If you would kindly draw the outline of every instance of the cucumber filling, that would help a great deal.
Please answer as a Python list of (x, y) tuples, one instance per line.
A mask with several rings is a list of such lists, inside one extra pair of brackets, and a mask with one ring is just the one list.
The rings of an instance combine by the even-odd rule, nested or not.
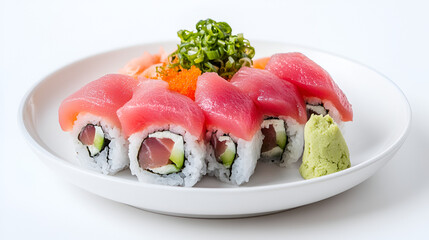
[(181, 171), (181, 168), (177, 168), (177, 166), (173, 164), (169, 164), (161, 167), (155, 168), (146, 169), (154, 173), (160, 174), (163, 175), (174, 173)]
[(287, 142), (286, 126), (284, 120), (273, 118), (269, 119), (265, 119), (261, 125), (261, 130), (264, 137), (263, 144), (261, 150), (261, 156), (266, 159), (273, 160), (277, 160), (275, 161), (281, 160), (284, 151), (286, 146)]
[(212, 136), (211, 143), (214, 149), (216, 160), (221, 163), (228, 169), (231, 168), (232, 165), (236, 157), (236, 145), (235, 143), (230, 136), (225, 135), (217, 137), (214, 133)]
[(150, 134), (143, 142), (141, 146), (137, 157), (140, 167), (151, 172), (164, 175), (165, 174), (169, 174), (179, 172), (183, 167), (185, 159), (184, 150), (184, 141), (182, 136), (173, 133), (169, 131), (161, 131)]
[(88, 151), (90, 157), (94, 157), (96, 156), (106, 148), (110, 142), (110, 140), (106, 138), (105, 139), (104, 132), (100, 126), (95, 125), (91, 124), (87, 124), (81, 131), (78, 137), (79, 141), (84, 145), (85, 145)]

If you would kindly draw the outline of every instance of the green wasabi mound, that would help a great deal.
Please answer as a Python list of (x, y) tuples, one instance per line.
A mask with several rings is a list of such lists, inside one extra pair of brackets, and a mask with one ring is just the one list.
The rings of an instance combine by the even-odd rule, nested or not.
[(329, 115), (323, 116), (313, 114), (305, 125), (304, 134), (305, 145), (302, 159), (302, 163), (299, 169), (300, 173), (304, 179), (309, 179), (326, 175), (340, 171), (349, 168), (351, 164), (350, 161), (350, 156), (348, 148), (340, 130), (333, 120)]

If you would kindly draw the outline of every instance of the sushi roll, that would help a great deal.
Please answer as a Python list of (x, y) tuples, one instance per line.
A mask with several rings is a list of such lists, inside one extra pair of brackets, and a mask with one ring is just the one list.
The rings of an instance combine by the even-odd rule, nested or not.
[(292, 52), (290, 53), (286, 53), (276, 54), (272, 56), (265, 67), (266, 69), (280, 78), (289, 82), (295, 85), (303, 97), (306, 103), (307, 115), (309, 119), (312, 113), (323, 115), (329, 114), (340, 127), (343, 122), (352, 121), (353, 119), (353, 114), (352, 107), (347, 98), (328, 73), (323, 68), (301, 53)]
[(284, 81), (268, 71), (254, 68), (242, 67), (234, 76), (230, 82), (250, 97), (264, 117), (264, 119), (260, 127), (264, 137), (261, 152), (261, 160), (274, 162), (282, 166), (286, 166), (291, 163), (296, 162), (302, 156), (304, 144), (304, 126), (307, 120), (306, 115), (305, 104), (303, 99), (294, 85)]
[(239, 185), (248, 182), (253, 173), (260, 154), (263, 136), (260, 129), (262, 118), (260, 113), (249, 96), (242, 92), (236, 87), (215, 73), (204, 73), (198, 79), (195, 95), (195, 101), (203, 111), (205, 116), (207, 132), (206, 133), (208, 174), (217, 177), (222, 181), (235, 185)]
[(129, 141), (130, 172), (137, 177), (139, 181), (158, 184), (190, 187), (196, 184), (206, 172), (206, 167), (204, 159), (205, 153), (205, 147), (203, 138), (204, 122), (204, 116), (201, 110), (190, 98), (168, 89), (168, 84), (161, 80), (144, 80), (138, 87), (131, 100), (118, 110), (118, 115), (123, 129)]
[(61, 104), (59, 108), (59, 122), (63, 131), (70, 132), (72, 137), (78, 161), (83, 166), (89, 169), (106, 174), (114, 174), (128, 166), (129, 162), (127, 153), (128, 145), (127, 141), (123, 134), (120, 122), (115, 112), (132, 98), (134, 88), (137, 86), (137, 81), (131, 77), (119, 74), (109, 74), (89, 83), (65, 99)]

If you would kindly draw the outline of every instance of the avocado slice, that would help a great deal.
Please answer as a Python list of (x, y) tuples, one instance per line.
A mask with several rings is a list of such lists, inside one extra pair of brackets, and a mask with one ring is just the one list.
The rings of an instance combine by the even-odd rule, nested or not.
[(276, 143), (279, 148), (283, 149), (286, 147), (287, 139), (286, 128), (284, 120), (275, 118), (271, 118), (263, 121), (262, 125), (261, 123), (261, 128), (269, 128), (271, 124), (276, 134)]
[(182, 168), (178, 168), (175, 164), (169, 164), (161, 167), (149, 169), (151, 171), (155, 173), (163, 175), (168, 174), (179, 172), (181, 169)]
[(184, 161), (184, 148), (183, 139), (180, 141), (175, 143), (171, 152), (171, 154), (169, 160), (173, 162), (178, 169), (180, 169), (183, 167)]
[(233, 141), (230, 136), (219, 136), (218, 139), (219, 142), (224, 142), (226, 146), (226, 147), (225, 151), (221, 154), (220, 153), (219, 159), (226, 168), (230, 168), (232, 165), (236, 157), (236, 145)]
[(284, 132), (284, 127), (283, 130), (277, 131), (276, 132), (276, 142), (279, 148), (283, 149), (281, 150), (285, 149), (287, 140), (287, 136), (285, 130)]
[(286, 125), (284, 120), (276, 118), (268, 118), (270, 119), (265, 119), (261, 125), (262, 130), (263, 129), (273, 129), (275, 133), (275, 145), (271, 145), (272, 149), (267, 149), (262, 152), (261, 153), (262, 158), (270, 160), (281, 160), (284, 150), (285, 149), (287, 144), (287, 140)]
[(105, 141), (104, 133), (101, 127), (99, 126), (94, 126), (95, 130), (94, 140), (92, 145), (87, 146), (88, 151), (89, 151), (91, 157), (92, 157), (98, 154), (103, 150)]
[(227, 149), (220, 157), (221, 160), (223, 165), (227, 168), (230, 168), (235, 158), (236, 152), (235, 154), (235, 150)]

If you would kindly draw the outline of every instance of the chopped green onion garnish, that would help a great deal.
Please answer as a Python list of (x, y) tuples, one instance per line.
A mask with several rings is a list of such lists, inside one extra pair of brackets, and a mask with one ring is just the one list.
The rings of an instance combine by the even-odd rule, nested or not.
[(178, 62), (184, 69), (190, 69), (193, 65), (197, 67), (203, 72), (216, 72), (221, 76), (228, 79), (243, 66), (251, 66), (255, 51), (247, 39), (244, 38), (243, 34), (231, 35), (232, 29), (226, 22), (217, 22), (211, 19), (199, 21), (196, 25), (196, 31), (180, 30), (177, 34), (181, 41), (176, 51), (169, 56), (173, 59), (178, 57)]

